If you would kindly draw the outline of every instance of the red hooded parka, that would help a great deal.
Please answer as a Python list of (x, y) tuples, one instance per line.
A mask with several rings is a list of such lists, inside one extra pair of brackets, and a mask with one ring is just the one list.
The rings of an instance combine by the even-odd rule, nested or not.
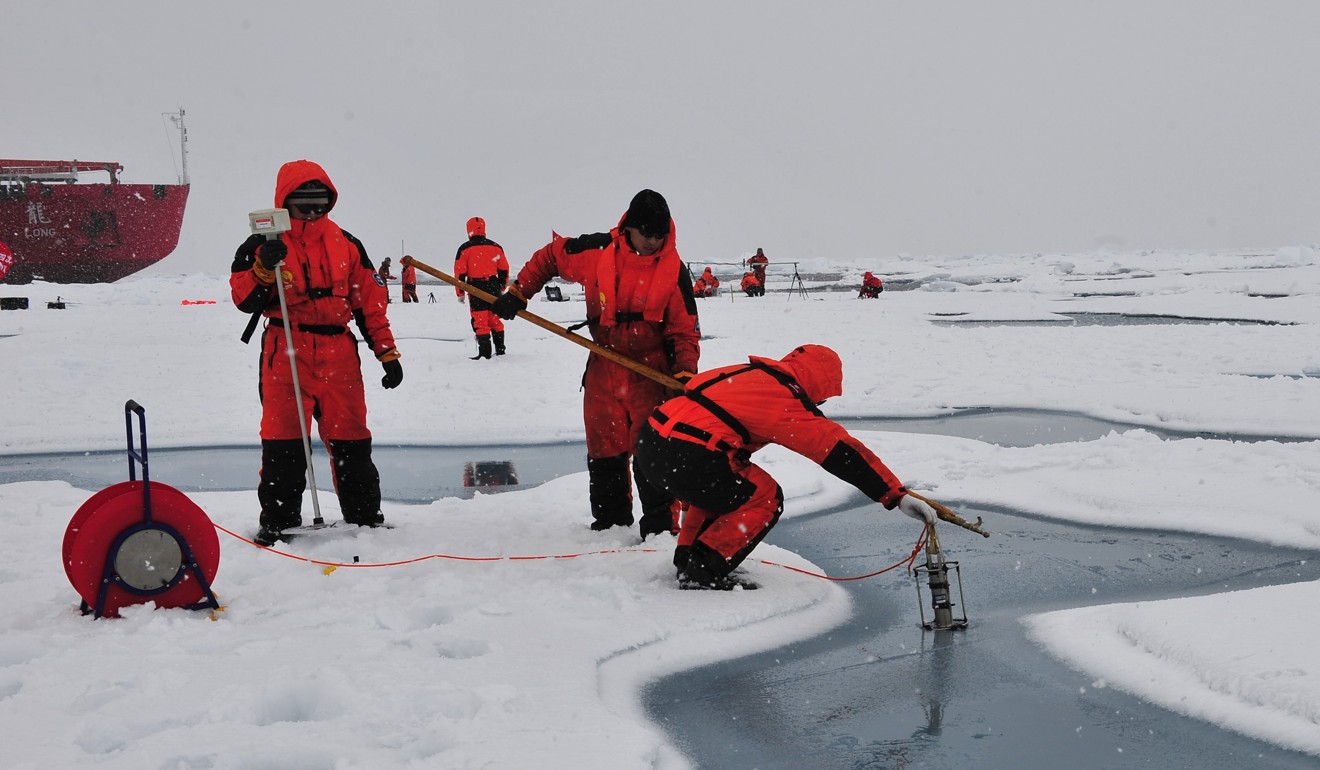
[[(230, 278), (232, 300), (244, 312), (261, 312), (270, 320), (262, 337), (260, 389), (263, 407), (261, 434), (262, 439), (301, 439), (283, 327), (285, 320), (295, 324), (293, 334), (305, 415), (319, 414), (318, 427), (323, 440), (369, 438), (362, 373), (356, 340), (346, 325), (354, 319), (367, 345), (379, 360), (398, 356), (386, 312), (388, 294), (360, 242), (333, 222), (328, 214), (312, 221), (291, 219), (291, 229), (281, 237), (289, 252), (278, 270), (278, 279), (283, 281), (289, 317), (283, 320), (274, 286), (263, 284), (252, 267), (263, 236), (253, 235), (238, 249)], [(284, 164), (278, 173), (274, 202), (280, 208), (291, 191), (310, 181), (319, 181), (330, 190), (332, 210), (338, 193), (325, 171), (315, 162), (300, 160)]]
[[(695, 303), (691, 301), (691, 287), (675, 246), (676, 231), (672, 223), (664, 245), (652, 256), (640, 256), (627, 242), (621, 218), (619, 226), (609, 232), (568, 239), (560, 236), (535, 253), (519, 273), (516, 284), (523, 297), (533, 297), (551, 278), (559, 276), (584, 286), (590, 333), (594, 341), (649, 367), (667, 373), (696, 372), (699, 358), (699, 329)], [(589, 457), (602, 457), (631, 453), (637, 433), (650, 411), (667, 396), (662, 385), (593, 353), (589, 358), (584, 383), (584, 409)]]
[[(564, 239), (559, 236), (536, 252), (520, 272), (514, 288), (525, 299), (533, 296), (556, 275), (584, 286), (588, 325), (594, 342), (664, 373), (697, 372), (700, 330), (689, 275), (676, 249), (676, 228), (671, 220), (663, 245), (653, 255), (643, 256), (630, 246), (624, 227), (627, 212), (612, 231)], [(669, 396), (663, 385), (594, 353), (589, 356), (584, 377), (584, 413), (593, 513), (598, 522), (630, 523), (633, 519), (627, 465), (640, 431), (652, 409)], [(668, 496), (651, 497), (651, 487), (637, 479), (645, 519), (671, 504)]]

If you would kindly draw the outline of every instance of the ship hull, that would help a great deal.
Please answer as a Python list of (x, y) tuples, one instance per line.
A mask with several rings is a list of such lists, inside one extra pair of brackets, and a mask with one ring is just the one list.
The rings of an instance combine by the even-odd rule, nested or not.
[(124, 278), (166, 258), (177, 246), (189, 190), (189, 185), (109, 184), (30, 184), (0, 188), (0, 238), (14, 253), (13, 265), (2, 283), (14, 284), (42, 280), (57, 283), (108, 283)]

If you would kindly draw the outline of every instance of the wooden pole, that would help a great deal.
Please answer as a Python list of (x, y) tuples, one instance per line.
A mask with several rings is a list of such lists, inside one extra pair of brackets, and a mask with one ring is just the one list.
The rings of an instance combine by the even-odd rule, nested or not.
[[(683, 384), (674, 378), (563, 328), (558, 325), (527, 310), (519, 310), (518, 316), (542, 328), (579, 345), (630, 370), (661, 384), (669, 389), (679, 391), (683, 390)], [(489, 303), (497, 301), (495, 296), (417, 260), (410, 256), (404, 256), (400, 262), (405, 265), (411, 265), (426, 273)]]
[(947, 507), (931, 499), (909, 490), (907, 494), (925, 502), (935, 509), (940, 519), (981, 535), (986, 538), (991, 537), (989, 533), (982, 528), (982, 520), (979, 516), (975, 522), (969, 522)]

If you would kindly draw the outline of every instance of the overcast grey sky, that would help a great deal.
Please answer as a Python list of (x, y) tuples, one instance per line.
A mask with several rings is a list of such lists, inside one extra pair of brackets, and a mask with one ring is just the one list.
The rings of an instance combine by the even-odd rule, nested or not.
[(461, 241), (465, 219), (479, 213), (518, 265), (557, 230), (569, 234), (609, 229), (638, 189), (652, 187), (670, 199), (682, 254), (691, 262), (736, 261), (759, 246), (776, 260), (897, 255), (1271, 247), (1317, 242), (1320, 96), (1320, 3), (1303, 1), (1071, 2), (649, 2), (574, 0), (570, 2), (80, 2), (0, 0), (6, 75), (0, 79), (0, 156), (124, 162), (127, 182), (160, 182), (174, 179), (173, 139), (160, 115), (182, 105), (188, 112), (192, 190), (180, 249), (152, 272), (223, 271), (246, 232), (246, 211), (270, 206), (276, 169), (285, 161), (304, 157), (323, 163), (342, 192), (334, 219), (364, 240), (375, 261), (407, 251), (443, 267)]

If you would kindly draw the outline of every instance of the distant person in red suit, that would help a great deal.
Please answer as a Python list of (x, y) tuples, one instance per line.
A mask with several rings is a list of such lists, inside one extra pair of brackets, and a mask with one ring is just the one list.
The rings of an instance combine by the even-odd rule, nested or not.
[[(498, 297), (507, 287), (509, 279), (509, 265), (505, 253), (500, 245), (486, 237), (486, 222), (480, 216), (469, 218), (466, 228), (469, 239), (460, 246), (456, 254), (454, 271), (457, 279)], [(494, 355), (506, 354), (504, 325), (501, 318), (493, 312), (491, 304), (473, 295), (468, 298), (471, 322), (478, 346), (478, 352), (474, 360), (491, 358), (493, 341)], [(456, 288), (459, 301), (463, 302), (465, 298), (464, 290)]]
[(702, 274), (693, 284), (693, 292), (695, 297), (701, 298), (715, 296), (720, 285), (719, 281), (714, 275), (711, 267), (707, 266)]
[(415, 266), (409, 264), (404, 267), (401, 274), (402, 290), (402, 301), (405, 303), (419, 303), (416, 291), (417, 279)]
[(747, 260), (747, 264), (752, 270), (762, 285), (764, 285), (766, 276), (766, 268), (769, 262), (768, 258), (764, 254), (762, 249), (758, 247), (755, 254)]
[(391, 258), (388, 257), (383, 259), (377, 271), (378, 275), (385, 283), (387, 303), (392, 301), (388, 295), (388, 282), (394, 278), (391, 272)]
[(869, 271), (865, 273), (859, 293), (859, 298), (878, 298), (883, 291), (883, 285), (882, 280)]
[(743, 277), (740, 286), (747, 296), (752, 297), (764, 296), (765, 292), (763, 279), (757, 277), (756, 272), (746, 272)]

